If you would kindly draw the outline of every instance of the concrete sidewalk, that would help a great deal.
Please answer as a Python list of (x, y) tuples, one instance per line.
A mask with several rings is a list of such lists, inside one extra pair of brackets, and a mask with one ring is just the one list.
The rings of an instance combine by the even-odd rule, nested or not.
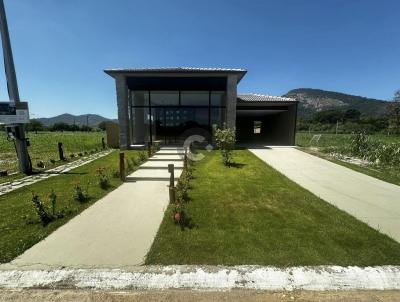
[(383, 233), (388, 235), (400, 242), (400, 187), (377, 179), (336, 164), (301, 151), (293, 147), (272, 147), (268, 148), (260, 148), (248, 149), (253, 153), (268, 164), (301, 186), (328, 202), (336, 206)]
[[(150, 248), (164, 215), (165, 210), (169, 202), (168, 186), (169, 182), (167, 167), (169, 163), (173, 163), (182, 166), (182, 157), (175, 156), (174, 161), (170, 161), (170, 157), (175, 155), (165, 155), (161, 152), (155, 156), (157, 161), (150, 160), (144, 164), (144, 169), (139, 169), (127, 177), (128, 181), (110, 193), (64, 225), (43, 240), (9, 263), (0, 267), (4, 269), (32, 269), (36, 268), (42, 269), (62, 267), (81, 268), (124, 268), (143, 264), (146, 254)], [(175, 178), (180, 176), (182, 169), (175, 169)], [(151, 162), (156, 162), (157, 166), (152, 166)], [(179, 153), (179, 150), (172, 151), (167, 152)]]

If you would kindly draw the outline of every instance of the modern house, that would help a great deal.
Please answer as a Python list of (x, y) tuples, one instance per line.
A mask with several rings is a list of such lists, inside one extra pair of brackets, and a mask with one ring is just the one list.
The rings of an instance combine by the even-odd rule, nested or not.
[(205, 136), (210, 136), (214, 125), (236, 128), (238, 142), (277, 145), (294, 145), (297, 110), (297, 101), (291, 98), (277, 97), (258, 94), (237, 94), (237, 85), (245, 75), (247, 71), (243, 69), (177, 67), (172, 68), (106, 69), (106, 73), (115, 78), (120, 132), (120, 148), (129, 148), (133, 145), (151, 142), (158, 142), (166, 144), (175, 144), (180, 143), (189, 135), (198, 133)]

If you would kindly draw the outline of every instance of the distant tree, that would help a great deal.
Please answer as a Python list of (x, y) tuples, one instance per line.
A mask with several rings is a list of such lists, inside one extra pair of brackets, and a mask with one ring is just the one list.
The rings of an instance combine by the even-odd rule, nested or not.
[(27, 131), (35, 131), (37, 134), (37, 131), (41, 131), (45, 130), (45, 128), (42, 122), (36, 119), (31, 119), (29, 123), (28, 123), (26, 127)]
[(338, 121), (342, 121), (344, 117), (344, 115), (343, 111), (337, 110), (331, 109), (333, 110), (326, 110), (315, 113), (313, 117), (314, 122), (315, 122), (323, 124), (329, 123), (330, 124), (336, 123)]
[(394, 97), (391, 102), (387, 103), (387, 108), (389, 121), (389, 125), (388, 129), (390, 133), (400, 133), (400, 90), (398, 90), (397, 92), (396, 90)]
[(86, 125), (82, 125), (80, 128), (80, 131), (87, 131), (88, 132), (93, 130), (92, 127)]
[(102, 130), (103, 131), (107, 130), (106, 129), (106, 121), (103, 121), (98, 124), (98, 128)]
[(67, 124), (63, 122), (59, 122), (54, 124), (53, 124), (50, 129), (52, 131), (69, 131), (70, 129), (70, 125)]
[(345, 121), (357, 121), (359, 120), (361, 116), (361, 112), (359, 110), (355, 109), (350, 109), (346, 110), (343, 117)]

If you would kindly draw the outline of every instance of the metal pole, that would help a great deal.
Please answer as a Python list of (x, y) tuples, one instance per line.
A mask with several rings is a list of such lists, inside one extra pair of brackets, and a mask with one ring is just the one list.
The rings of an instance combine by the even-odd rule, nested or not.
[[(4, 4), (3, 0), (0, 0), (0, 29), (2, 41), (4, 64), (6, 76), (8, 92), (10, 101), (15, 102), (17, 105), (20, 101), (18, 87), (12, 52), (6, 16)], [(16, 124), (16, 136), (15, 140), (18, 160), (19, 160), (19, 170), (23, 173), (28, 174), (32, 174), (32, 168), (27, 148), (27, 142), (25, 136), (24, 124)]]

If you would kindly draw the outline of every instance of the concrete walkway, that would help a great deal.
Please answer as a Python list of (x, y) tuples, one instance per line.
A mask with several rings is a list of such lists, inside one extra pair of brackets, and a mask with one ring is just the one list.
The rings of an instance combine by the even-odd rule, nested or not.
[[(54, 232), (46, 238), (9, 263), (1, 266), (2, 269), (45, 269), (65, 267), (72, 268), (125, 268), (142, 264), (157, 232), (164, 215), (164, 211), (168, 205), (168, 192), (169, 176), (167, 172), (167, 167), (170, 162), (182, 166), (181, 150), (167, 148), (158, 153), (136, 171), (127, 177), (127, 182), (123, 184)], [(182, 170), (178, 169), (174, 172), (177, 179), (180, 175)], [(169, 157), (175, 157), (172, 162)]]
[(383, 233), (388, 235), (400, 242), (400, 187), (377, 179), (303, 152), (292, 147), (271, 147), (269, 148), (250, 148), (249, 150), (261, 159), (283, 174), (306, 189), (328, 202), (336, 206)]

